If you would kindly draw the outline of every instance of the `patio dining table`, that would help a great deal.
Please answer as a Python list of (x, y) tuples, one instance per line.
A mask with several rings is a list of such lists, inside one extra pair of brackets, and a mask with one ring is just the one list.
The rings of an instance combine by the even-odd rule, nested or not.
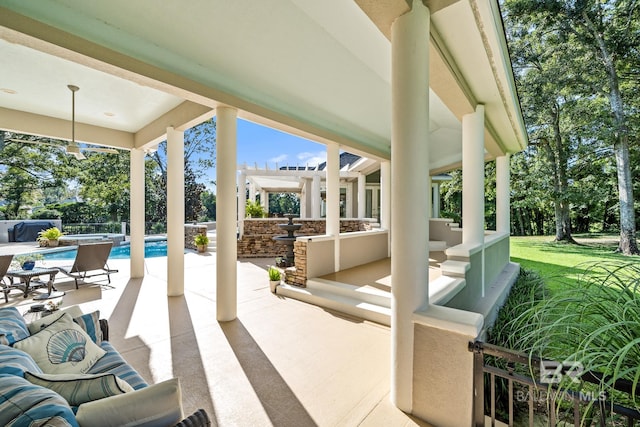
[[(8, 270), (5, 276), (9, 278), (9, 283), (1, 283), (2, 291), (5, 297), (5, 302), (8, 302), (8, 295), (11, 290), (16, 289), (22, 290), (24, 295), (26, 299), (30, 292), (38, 288), (47, 287), (47, 293), (42, 293), (34, 296), (33, 300), (41, 300), (62, 297), (64, 293), (55, 289), (54, 284), (55, 275), (60, 271), (56, 268), (35, 267), (31, 270)], [(39, 276), (49, 275), (49, 280), (45, 282), (39, 279)], [(18, 283), (14, 282), (14, 279), (18, 279)]]

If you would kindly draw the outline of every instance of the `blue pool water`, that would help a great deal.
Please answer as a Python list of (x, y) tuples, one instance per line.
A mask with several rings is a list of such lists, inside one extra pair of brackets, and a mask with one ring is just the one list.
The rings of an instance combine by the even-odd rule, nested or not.
[[(153, 241), (145, 241), (145, 258), (167, 256), (167, 244), (166, 240), (157, 240)], [(77, 252), (74, 248), (67, 250), (62, 250), (42, 252), (44, 260), (74, 260)], [(128, 243), (119, 246), (113, 247), (110, 254), (109, 259), (130, 259), (130, 247)]]

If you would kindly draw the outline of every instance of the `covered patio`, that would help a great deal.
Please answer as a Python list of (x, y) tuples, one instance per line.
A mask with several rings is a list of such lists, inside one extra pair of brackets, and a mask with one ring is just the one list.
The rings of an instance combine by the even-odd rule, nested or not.
[[(119, 270), (112, 278), (112, 286), (107, 286), (104, 279), (76, 290), (73, 281), (59, 276), (55, 285), (66, 292), (62, 308), (78, 303), (85, 312), (100, 310), (101, 317), (109, 319), (112, 343), (147, 381), (154, 384), (173, 377), (180, 377), (183, 385), (183, 403), (185, 415), (203, 407), (217, 426), (311, 426), (360, 425), (429, 426), (397, 410), (389, 401), (389, 328), (285, 298), (274, 297), (270, 292), (264, 269), (270, 259), (253, 259), (238, 262), (238, 320), (219, 324), (210, 309), (216, 298), (215, 286), (202, 279), (216, 270), (215, 254), (187, 253), (185, 257), (186, 290), (183, 296), (167, 299), (164, 290), (166, 286), (166, 257), (146, 259), (146, 279), (130, 279), (128, 260), (110, 260), (110, 266)], [(22, 313), (34, 302), (13, 292), (5, 306), (17, 306)], [(1, 251), (28, 250), (27, 245), (23, 244), (20, 248), (3, 247)], [(44, 265), (55, 265), (51, 260)]]
[[(168, 141), (168, 255), (165, 281), (152, 292), (175, 325), (188, 320), (174, 303), (185, 299), (193, 277), (187, 277), (184, 254), (184, 130), (215, 115), (217, 126), (217, 243), (215, 280), (194, 279), (216, 293), (199, 308), (223, 330), (236, 323), (245, 309), (237, 258), (237, 160), (236, 120), (240, 117), (327, 145), (326, 235), (318, 240), (325, 268), (337, 273), (345, 263), (346, 246), (366, 247), (353, 239), (346, 243), (340, 233), (339, 152), (343, 150), (380, 160), (380, 226), (388, 236), (392, 283), (389, 377), (389, 398), (395, 407), (440, 426), (466, 425), (471, 418), (471, 358), (465, 344), (482, 333), (486, 314), (494, 312), (518, 268), (509, 262), (509, 155), (526, 147), (527, 139), (519, 107), (497, 1), (378, 1), (360, 0), (235, 2), (199, 0), (185, 8), (180, 4), (144, 1), (84, 2), (77, 0), (51, 0), (36, 2), (0, 0), (0, 51), (7, 60), (0, 89), (0, 130), (70, 140), (68, 84), (79, 86), (76, 137), (78, 142), (131, 151), (131, 257), (128, 283), (141, 283), (146, 290), (149, 276), (143, 256), (144, 222), (144, 155), (160, 141)], [(429, 257), (431, 176), (463, 166), (463, 243), (447, 250), (448, 269), (462, 276), (466, 285), (446, 307), (430, 303)], [(497, 230), (484, 230), (484, 161), (496, 160)], [(154, 299), (139, 299), (137, 292), (126, 302), (147, 315)], [(241, 356), (226, 352), (221, 359), (207, 359), (207, 363), (235, 363)], [(260, 300), (252, 298), (257, 311), (263, 310)], [(285, 369), (309, 369), (288, 364)]]

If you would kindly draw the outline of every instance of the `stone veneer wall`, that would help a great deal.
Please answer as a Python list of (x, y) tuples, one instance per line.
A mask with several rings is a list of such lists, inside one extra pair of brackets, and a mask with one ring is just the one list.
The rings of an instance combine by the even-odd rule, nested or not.
[(195, 225), (185, 224), (185, 248), (196, 250), (197, 248), (194, 242), (194, 239), (196, 235), (202, 234), (207, 235), (207, 225)]
[(284, 276), (284, 281), (288, 284), (299, 286), (306, 287), (306, 265), (307, 241), (296, 241), (294, 244), (294, 248), (295, 266), (286, 268)]
[[(273, 236), (287, 235), (286, 231), (282, 230), (278, 225), (287, 223), (287, 218), (267, 218), (263, 219), (244, 219), (244, 235), (238, 241), (237, 251), (240, 258), (272, 257), (285, 256), (285, 251), (284, 243), (278, 242), (273, 240)], [(293, 219), (294, 224), (302, 224), (302, 227), (294, 233), (295, 237), (314, 235), (321, 235), (325, 234), (326, 226), (325, 220), (302, 219)], [(360, 231), (367, 231), (371, 230), (371, 224), (369, 220), (353, 219), (341, 219), (340, 224), (340, 233)]]

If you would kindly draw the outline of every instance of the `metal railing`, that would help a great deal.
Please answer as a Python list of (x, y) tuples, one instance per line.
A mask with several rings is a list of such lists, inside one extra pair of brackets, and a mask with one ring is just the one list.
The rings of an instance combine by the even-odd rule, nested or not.
[[(496, 425), (497, 388), (499, 381), (506, 382), (507, 395), (506, 404), (508, 416), (508, 425), (513, 427), (515, 417), (514, 404), (516, 400), (520, 403), (526, 402), (528, 406), (528, 425), (533, 427), (536, 410), (536, 405), (544, 404), (549, 426), (554, 427), (559, 422), (558, 417), (563, 416), (562, 425), (589, 426), (594, 422), (601, 426), (626, 426), (633, 427), (640, 418), (640, 412), (611, 402), (607, 393), (591, 391), (587, 392), (577, 392), (566, 389), (559, 389), (554, 381), (542, 383), (541, 366), (558, 366), (550, 375), (572, 375), (571, 366), (564, 366), (555, 362), (534, 357), (502, 347), (485, 343), (480, 341), (469, 342), (469, 351), (474, 352), (474, 394), (473, 423), (474, 427), (484, 427), (486, 418), (489, 417), (491, 427)], [(617, 380), (612, 388), (618, 392), (631, 396), (640, 394), (640, 388), (633, 390), (633, 382), (624, 380)], [(603, 378), (602, 374), (587, 371), (581, 372), (577, 381), (599, 385)], [(489, 389), (489, 400), (484, 399), (487, 385)]]

